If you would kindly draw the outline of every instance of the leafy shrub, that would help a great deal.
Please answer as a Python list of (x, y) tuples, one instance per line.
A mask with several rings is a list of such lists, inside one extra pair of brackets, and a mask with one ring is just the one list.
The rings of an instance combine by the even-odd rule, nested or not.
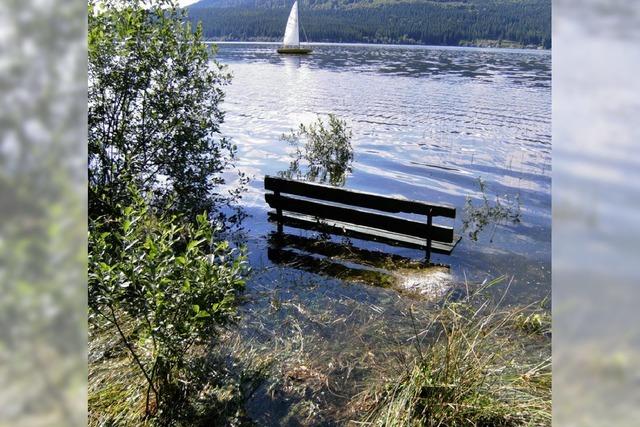
[(120, 338), (148, 383), (145, 413), (152, 415), (177, 396), (180, 391), (179, 382), (188, 374), (187, 357), (190, 348), (215, 336), (217, 327), (232, 320), (237, 295), (244, 285), (243, 278), (247, 270), (244, 253), (230, 248), (226, 241), (214, 241), (214, 231), (205, 213), (198, 215), (195, 223), (187, 223), (177, 216), (159, 212), (138, 195), (133, 195), (133, 205), (121, 208), (121, 216), (110, 219), (102, 217), (91, 222), (89, 237), (89, 300), (90, 320), (93, 324), (112, 329)]
[[(317, 121), (308, 125), (300, 124), (298, 130), (282, 136), (283, 140), (288, 142), (296, 147), (295, 159), (291, 162), (288, 170), (280, 174), (288, 178), (303, 178), (309, 181), (326, 182), (336, 186), (343, 185), (346, 179), (346, 174), (350, 172), (353, 159), (353, 149), (351, 145), (352, 133), (345, 122), (333, 114), (329, 114), (327, 124), (318, 116)], [(300, 139), (304, 139), (304, 143), (301, 148)], [(306, 172), (301, 171), (306, 167)]]
[[(225, 182), (223, 172), (232, 164), (236, 151), (235, 144), (219, 135), (224, 113), (219, 107), (225, 96), (221, 88), (229, 82), (230, 76), (226, 69), (212, 58), (215, 48), (203, 42), (201, 29), (185, 22), (185, 11), (178, 8), (173, 0), (89, 0), (88, 11), (88, 144), (89, 166), (89, 216), (96, 217), (108, 213), (118, 205), (131, 203), (127, 187), (131, 181), (141, 190), (155, 196), (152, 200), (155, 206), (166, 206), (171, 198), (173, 211), (186, 213), (207, 211), (213, 214), (230, 197), (214, 190)], [(246, 181), (241, 173), (241, 184)]]

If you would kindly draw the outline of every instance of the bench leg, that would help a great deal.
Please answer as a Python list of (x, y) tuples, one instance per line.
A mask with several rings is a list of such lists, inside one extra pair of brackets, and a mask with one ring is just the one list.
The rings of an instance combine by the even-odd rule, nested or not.
[[(283, 222), (282, 211), (281, 207), (276, 209), (277, 219), (277, 230), (279, 235), (283, 235)], [(280, 192), (275, 190), (274, 194), (276, 197), (280, 197)]]
[(430, 209), (428, 214), (427, 227), (428, 234), (427, 237), (426, 258), (426, 262), (430, 264), (431, 251), (432, 241), (431, 237), (432, 219), (432, 210)]

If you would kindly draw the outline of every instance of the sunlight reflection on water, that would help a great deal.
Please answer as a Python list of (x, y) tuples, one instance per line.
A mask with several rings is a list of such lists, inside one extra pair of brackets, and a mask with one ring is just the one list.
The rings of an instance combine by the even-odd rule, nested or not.
[(514, 274), (513, 297), (522, 299), (545, 297), (550, 291), (551, 89), (550, 73), (551, 57), (548, 52), (513, 50), (340, 45), (317, 45), (309, 57), (283, 57), (276, 54), (273, 46), (261, 44), (221, 44), (217, 59), (228, 65), (235, 78), (227, 91), (227, 118), (222, 130), (239, 145), (240, 167), (254, 177), (244, 202), (257, 213), (248, 225), (254, 237), (262, 237), (271, 227), (266, 221), (262, 177), (287, 169), (293, 150), (279, 137), (301, 123), (313, 121), (317, 114), (335, 113), (352, 127), (355, 161), (345, 187), (372, 192), (455, 205), (459, 213), (453, 227), (461, 234), (462, 212), (466, 196), (480, 201), (479, 176), (487, 183), (489, 197), (519, 194), (522, 201), (522, 223), (499, 226), (481, 235), (479, 243), (464, 239), (452, 256), (435, 260), (451, 264), (458, 282), (465, 273), (470, 280), (482, 280), (489, 275)]

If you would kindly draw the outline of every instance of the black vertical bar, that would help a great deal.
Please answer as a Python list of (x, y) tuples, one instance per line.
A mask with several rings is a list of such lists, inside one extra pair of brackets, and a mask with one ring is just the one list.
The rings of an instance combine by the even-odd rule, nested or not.
[(428, 213), (427, 228), (427, 239), (426, 258), (427, 262), (430, 262), (431, 249), (432, 243), (431, 235), (432, 221), (432, 209), (429, 209)]
[[(281, 207), (277, 207), (279, 208), (276, 208), (277, 220), (277, 230), (280, 235), (283, 233), (283, 224), (282, 211)], [(274, 195), (278, 198), (280, 197), (280, 192), (278, 191), (274, 191)]]

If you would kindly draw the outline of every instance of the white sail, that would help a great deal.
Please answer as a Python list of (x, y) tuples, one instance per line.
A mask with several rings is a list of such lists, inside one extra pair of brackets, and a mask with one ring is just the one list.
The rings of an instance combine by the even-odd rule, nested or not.
[(299, 47), (300, 44), (299, 39), (298, 14), (298, 4), (297, 0), (293, 4), (287, 23), (284, 36), (283, 45), (286, 46)]

